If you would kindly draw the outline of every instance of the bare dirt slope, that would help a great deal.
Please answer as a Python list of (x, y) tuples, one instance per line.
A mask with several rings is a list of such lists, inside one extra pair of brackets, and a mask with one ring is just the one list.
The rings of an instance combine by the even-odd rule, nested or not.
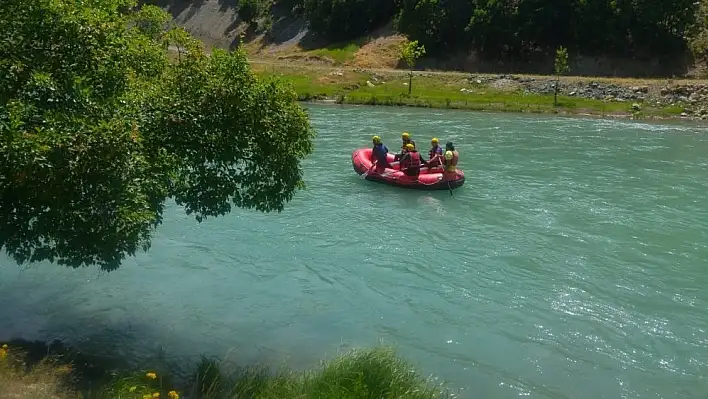
[(342, 63), (346, 65), (370, 68), (396, 68), (398, 61), (398, 46), (405, 40), (404, 36), (396, 34), (389, 25), (372, 34), (370, 38), (360, 40), (357, 44), (360, 48), (354, 55), (353, 59), (338, 62), (317, 51), (327, 45), (310, 36), (303, 18), (293, 17), (290, 10), (274, 7), (272, 13), (273, 26), (269, 35), (252, 33), (237, 15), (236, 0), (146, 0), (151, 4), (157, 5), (169, 12), (177, 23), (203, 42), (208, 49), (214, 48), (233, 49), (237, 44), (242, 33), (245, 38), (244, 47), (249, 54), (256, 58), (308, 63), (329, 64)]
[(230, 49), (237, 43), (239, 34), (243, 29), (237, 15), (236, 0), (148, 0), (144, 2), (159, 6), (171, 14), (177, 24), (183, 27), (194, 36), (204, 42), (207, 48), (217, 48)]

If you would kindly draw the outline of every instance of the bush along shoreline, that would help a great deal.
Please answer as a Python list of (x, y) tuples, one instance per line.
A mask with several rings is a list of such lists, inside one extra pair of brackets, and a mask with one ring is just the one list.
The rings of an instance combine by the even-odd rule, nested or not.
[(56, 342), (49, 346), (39, 342), (14, 341), (0, 345), (0, 396), (21, 399), (40, 399), (44, 398), (65, 399), (73, 398), (100, 399), (149, 399), (153, 398), (184, 399), (198, 398), (211, 399), (263, 398), (267, 399), (298, 398), (400, 398), (425, 399), (458, 397), (450, 389), (421, 375), (405, 360), (397, 356), (392, 349), (383, 347), (353, 350), (321, 364), (318, 368), (305, 372), (282, 369), (274, 371), (266, 367), (232, 367), (216, 359), (203, 357), (190, 377), (179, 379), (154, 369), (132, 370), (117, 368), (104, 361), (78, 353)]

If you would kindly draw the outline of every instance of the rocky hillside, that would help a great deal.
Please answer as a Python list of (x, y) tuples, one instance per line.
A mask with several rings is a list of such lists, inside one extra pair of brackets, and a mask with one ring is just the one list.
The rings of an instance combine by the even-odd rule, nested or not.
[(168, 10), (177, 22), (211, 47), (232, 48), (244, 33), (249, 53), (260, 58), (277, 58), (311, 62), (347, 64), (374, 67), (395, 67), (397, 59), (392, 53), (405, 36), (425, 44), (428, 54), (419, 63), (420, 67), (431, 69), (485, 72), (552, 74), (554, 50), (560, 45), (569, 48), (571, 74), (586, 76), (664, 77), (694, 75), (700, 71), (693, 67), (692, 56), (705, 50), (690, 51), (693, 37), (703, 37), (695, 32), (706, 31), (697, 23), (705, 18), (696, 18), (699, 3), (686, 0), (658, 3), (593, 0), (567, 0), (561, 8), (551, 0), (519, 0), (514, 8), (508, 8), (507, 2), (490, 2), (478, 0), (452, 0), (442, 5), (426, 0), (144, 0)]

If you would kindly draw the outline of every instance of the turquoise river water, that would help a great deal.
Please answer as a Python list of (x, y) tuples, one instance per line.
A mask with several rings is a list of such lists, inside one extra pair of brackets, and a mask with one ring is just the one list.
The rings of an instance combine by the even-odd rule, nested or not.
[[(394, 345), (400, 353), (468, 398), (707, 398), (708, 390), (708, 131), (695, 126), (379, 107), (308, 106), (318, 134), (315, 153), (303, 163), (308, 190), (299, 192), (283, 213), (269, 215), (243, 210), (199, 224), (172, 203), (149, 251), (127, 261), (119, 271), (105, 274), (91, 268), (75, 270), (44, 264), (21, 268), (0, 255), (0, 339), (18, 336), (28, 339), (65, 339), (82, 349), (116, 354), (148, 364), (157, 351), (174, 364), (192, 365), (199, 354), (226, 356), (243, 364), (260, 363), (306, 368), (352, 347)], [(468, 182), (453, 194), (404, 190), (361, 180), (351, 168), (351, 151), (370, 144), (370, 135), (380, 134), (391, 149), (397, 148), (402, 130), (409, 130), (422, 148), (433, 135), (457, 143)]]

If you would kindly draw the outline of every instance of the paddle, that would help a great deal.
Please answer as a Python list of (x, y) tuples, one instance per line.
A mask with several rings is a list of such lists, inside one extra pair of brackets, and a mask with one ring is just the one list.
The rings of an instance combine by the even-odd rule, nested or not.
[(372, 170), (376, 167), (378, 160), (376, 160), (368, 170), (361, 175), (360, 176), (361, 179), (365, 179), (371, 170)]
[(445, 171), (445, 167), (442, 161), (442, 157), (441, 160), (441, 164), (436, 166), (437, 167), (441, 167), (443, 168), (442, 173), (443, 178), (445, 178), (447, 182), (448, 188), (450, 195), (454, 197), (452, 189), (450, 183), (450, 181), (446, 179)]
[[(447, 180), (448, 189), (450, 193), (450, 195), (454, 197), (450, 183), (450, 182), (451, 181)], [(433, 167), (427, 166), (429, 171), (431, 171), (431, 170), (439, 167), (443, 167), (443, 165), (437, 165)], [(444, 167), (442, 173), (443, 178), (447, 178), (445, 176), (445, 172)]]
[[(429, 171), (438, 167), (443, 168), (442, 174), (443, 178), (446, 178), (445, 174), (444, 165), (437, 165), (433, 167), (428, 166), (430, 165), (425, 165), (427, 166)], [(450, 193), (450, 195), (454, 197), (450, 183), (450, 182), (451, 181), (447, 180), (448, 189)]]
[(454, 197), (452, 189), (450, 184), (450, 180), (447, 179), (445, 167), (443, 165), (439, 165), (443, 167), (442, 176), (446, 179), (448, 187), (448, 189), (450, 193), (450, 195)]

